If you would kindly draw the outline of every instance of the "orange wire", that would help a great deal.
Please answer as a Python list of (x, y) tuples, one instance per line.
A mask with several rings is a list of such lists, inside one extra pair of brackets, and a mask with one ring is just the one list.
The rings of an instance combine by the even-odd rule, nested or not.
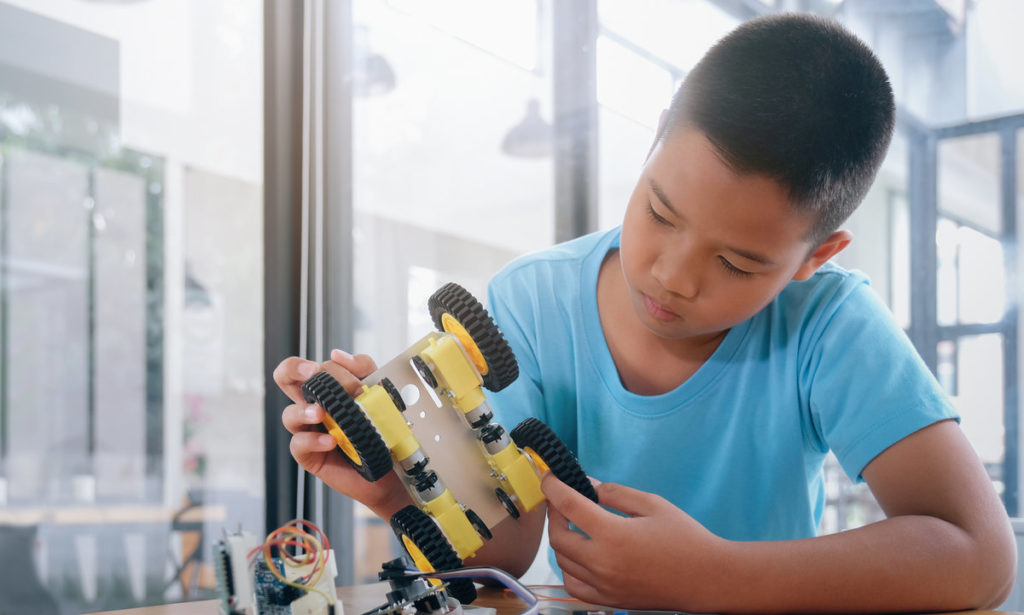
[[(281, 557), (295, 565), (307, 565), (313, 562), (313, 567), (308, 575), (301, 577), (304, 583), (313, 578), (320, 570), (325, 568), (327, 556), (319, 558), (315, 543), (319, 538), (325, 555), (330, 544), (326, 536), (320, 528), (308, 521), (295, 519), (271, 532), (267, 537), (263, 544), (252, 550), (247, 557), (251, 557), (262, 549), (269, 564), (272, 559), (271, 549), (276, 547)], [(287, 551), (286, 546), (293, 546), (303, 550), (305, 554), (301, 559)], [(294, 538), (276, 538), (283, 533), (289, 533)], [(314, 530), (316, 535), (305, 531), (302, 526), (307, 526)]]
[[(251, 550), (247, 555), (247, 559), (251, 559), (254, 555), (262, 550), (268, 566), (272, 564), (272, 549), (276, 547), (280, 556), (285, 560), (295, 565), (313, 565), (309, 573), (299, 578), (302, 584), (307, 583), (319, 573), (326, 568), (330, 546), (329, 540), (324, 532), (317, 526), (311, 522), (300, 519), (294, 519), (269, 533), (262, 544)], [(292, 546), (305, 552), (301, 558), (288, 552), (287, 546)], [(286, 538), (277, 538), (282, 533), (286, 533), (290, 536)], [(317, 548), (316, 542), (320, 543), (321, 549)]]

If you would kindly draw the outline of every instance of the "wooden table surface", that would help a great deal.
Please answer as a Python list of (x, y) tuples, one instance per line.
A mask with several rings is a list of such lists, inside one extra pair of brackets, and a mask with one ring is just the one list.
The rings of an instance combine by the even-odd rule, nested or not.
[[(343, 603), (345, 615), (359, 615), (386, 603), (386, 593), (390, 588), (386, 582), (338, 588), (338, 596)], [(199, 601), (104, 612), (93, 615), (219, 615), (219, 601), (215, 600)], [(472, 605), (495, 608), (498, 615), (517, 615), (525, 609), (525, 603), (508, 591), (488, 587), (479, 589), (479, 597)], [(558, 608), (562, 614), (575, 609), (588, 608), (586, 604), (545, 598), (561, 598), (566, 596), (563, 589), (554, 587), (530, 587), (541, 599), (541, 611)], [(983, 615), (1010, 612), (992, 611), (969, 611), (973, 615)]]

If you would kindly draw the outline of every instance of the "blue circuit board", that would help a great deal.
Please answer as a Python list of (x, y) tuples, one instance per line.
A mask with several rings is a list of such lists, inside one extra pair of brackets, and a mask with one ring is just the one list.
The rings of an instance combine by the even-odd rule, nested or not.
[[(256, 559), (253, 577), (253, 588), (255, 600), (255, 609), (256, 615), (291, 615), (291, 603), (305, 595), (307, 590), (290, 586), (280, 581), (272, 572), (263, 558)], [(272, 560), (279, 573), (284, 574), (284, 567), (281, 559), (276, 557)]]

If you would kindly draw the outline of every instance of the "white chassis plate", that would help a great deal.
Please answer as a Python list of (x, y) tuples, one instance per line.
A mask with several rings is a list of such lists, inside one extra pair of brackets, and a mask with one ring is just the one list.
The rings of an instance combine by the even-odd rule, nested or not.
[[(369, 387), (385, 377), (389, 378), (401, 394), (407, 407), (403, 414), (429, 460), (427, 467), (435, 471), (441, 481), (451, 492), (457, 501), (476, 512), (488, 527), (492, 528), (509, 515), (495, 495), (495, 489), (501, 485), (492, 475), (481, 445), (459, 409), (455, 408), (447, 397), (440, 397), (425, 383), (411, 363), (411, 358), (428, 346), (431, 340), (447, 334), (432, 331), (362, 381)], [(402, 473), (401, 468), (396, 465), (394, 471)], [(502, 425), (509, 431), (515, 426)]]

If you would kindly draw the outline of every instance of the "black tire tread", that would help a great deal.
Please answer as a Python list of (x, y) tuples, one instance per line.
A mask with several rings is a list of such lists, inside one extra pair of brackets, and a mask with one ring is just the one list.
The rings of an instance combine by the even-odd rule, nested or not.
[(389, 449), (371, 421), (363, 412), (352, 397), (329, 373), (322, 371), (315, 374), (303, 384), (302, 389), (304, 397), (308, 403), (317, 403), (328, 413), (348, 439), (359, 455), (363, 463), (359, 464), (345, 456), (356, 471), (367, 480), (371, 482), (377, 481), (391, 471), (393, 464)]
[(447, 283), (432, 294), (428, 301), (428, 309), (438, 331), (444, 331), (442, 317), (446, 313), (451, 314), (467, 331), (479, 349), (488, 365), (488, 374), (482, 377), (484, 386), (492, 391), (500, 391), (516, 380), (519, 370), (515, 356), (501, 332), (487, 311), (473, 295), (456, 283)]
[[(390, 524), (401, 545), (403, 535), (407, 535), (437, 572), (461, 568), (463, 563), (443, 533), (428, 515), (415, 506), (409, 505), (396, 512), (391, 518)], [(471, 579), (448, 579), (450, 593), (463, 604), (471, 603), (478, 597), (475, 586)]]
[(535, 417), (530, 417), (518, 424), (511, 432), (511, 438), (519, 448), (530, 448), (539, 456), (554, 474), (558, 478), (577, 491), (596, 503), (598, 499), (595, 489), (572, 452), (550, 427)]

